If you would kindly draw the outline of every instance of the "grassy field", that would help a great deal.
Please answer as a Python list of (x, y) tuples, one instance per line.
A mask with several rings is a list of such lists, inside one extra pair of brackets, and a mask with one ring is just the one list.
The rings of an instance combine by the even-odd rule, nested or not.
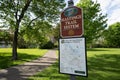
[(12, 49), (10, 48), (0, 48), (0, 69), (8, 68), (8, 67), (16, 65), (23, 64), (23, 63), (37, 58), (43, 56), (46, 51), (47, 53), (47, 50), (33, 49), (18, 49), (18, 58), (20, 58), (16, 61), (12, 61), (11, 59), (12, 57), (11, 58), (12, 54)]
[[(88, 62), (87, 60), (88, 70), (88, 77), (84, 77), (76, 76), (77, 80), (120, 80), (120, 49), (106, 48), (98, 48), (94, 49), (88, 49), (87, 52), (87, 56)], [(55, 63), (55, 64), (41, 72), (34, 76), (28, 79), (29, 80), (70, 80), (70, 76), (68, 75), (63, 74), (59, 74), (58, 66), (58, 62)]]

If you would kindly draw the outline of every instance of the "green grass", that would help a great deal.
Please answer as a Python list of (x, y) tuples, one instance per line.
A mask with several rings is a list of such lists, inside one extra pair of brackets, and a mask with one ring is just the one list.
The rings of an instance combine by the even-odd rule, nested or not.
[[(88, 62), (87, 60), (88, 70), (88, 77), (86, 77), (76, 76), (77, 80), (120, 80), (120, 49), (108, 48), (98, 48), (94, 49), (88, 49), (87, 54), (87, 58)], [(59, 74), (58, 63), (57, 61), (55, 64), (50, 67), (46, 69), (41, 72), (40, 72), (36, 75), (28, 79), (29, 80), (70, 80), (70, 76), (65, 74)]]
[(12, 59), (12, 49), (10, 48), (0, 48), (0, 69), (4, 69), (9, 67), (17, 65), (22, 64), (25, 62), (30, 61), (39, 57), (43, 56), (46, 51), (47, 53), (47, 50), (35, 49), (18, 49), (18, 60), (14, 61)]

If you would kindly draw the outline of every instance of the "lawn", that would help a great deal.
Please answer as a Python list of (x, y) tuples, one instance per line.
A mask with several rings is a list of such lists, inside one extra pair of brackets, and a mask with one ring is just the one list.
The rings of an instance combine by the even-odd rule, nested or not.
[(22, 64), (25, 62), (30, 61), (39, 57), (43, 56), (45, 52), (46, 54), (47, 50), (35, 49), (18, 49), (18, 60), (14, 61), (12, 59), (12, 49), (10, 48), (0, 48), (0, 69), (2, 69), (17, 65)]
[[(86, 77), (76, 76), (77, 80), (120, 80), (120, 49), (108, 48), (98, 48), (94, 49), (88, 49), (87, 52), (87, 57), (88, 73), (88, 77)], [(28, 79), (29, 80), (70, 80), (70, 76), (65, 74), (59, 74), (58, 63), (57, 61), (55, 64), (54, 64), (50, 67), (46, 69), (41, 72), (40, 72), (36, 75)]]

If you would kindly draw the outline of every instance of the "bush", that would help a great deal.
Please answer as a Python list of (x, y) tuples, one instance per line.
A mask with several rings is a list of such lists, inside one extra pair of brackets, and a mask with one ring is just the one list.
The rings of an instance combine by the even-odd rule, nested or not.
[(40, 47), (40, 48), (45, 49), (53, 49), (54, 47), (54, 43), (53, 43), (50, 41), (48, 42)]

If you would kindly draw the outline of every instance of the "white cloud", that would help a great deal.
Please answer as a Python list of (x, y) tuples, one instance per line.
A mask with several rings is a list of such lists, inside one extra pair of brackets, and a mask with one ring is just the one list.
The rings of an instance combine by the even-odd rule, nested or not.
[[(91, 1), (96, 1), (101, 4), (100, 5), (102, 11), (100, 11), (104, 14), (107, 14), (108, 23), (107, 21), (108, 25), (110, 25), (116, 22), (120, 22), (120, 15), (119, 17), (120, 13), (120, 0), (93, 0)], [(73, 0), (76, 5), (80, 0)], [(65, 0), (66, 4), (69, 0)]]
[(109, 18), (108, 16), (108, 24), (110, 25), (116, 22), (120, 22), (120, 9), (116, 9), (116, 11), (115, 9)]
[(91, 0), (94, 1), (98, 1), (96, 2), (100, 3), (100, 8), (102, 9), (102, 13), (106, 14), (104, 13), (106, 13), (108, 8), (111, 3), (111, 0)]
[[(108, 25), (110, 25), (116, 22), (120, 22), (120, 16), (119, 18), (120, 12), (120, 0), (97, 0), (97, 2), (100, 3), (102, 11), (103, 14), (107, 14), (108, 16), (107, 15), (108, 20), (107, 24), (108, 22)], [(92, 0), (95, 1), (96, 1), (96, 0)]]

